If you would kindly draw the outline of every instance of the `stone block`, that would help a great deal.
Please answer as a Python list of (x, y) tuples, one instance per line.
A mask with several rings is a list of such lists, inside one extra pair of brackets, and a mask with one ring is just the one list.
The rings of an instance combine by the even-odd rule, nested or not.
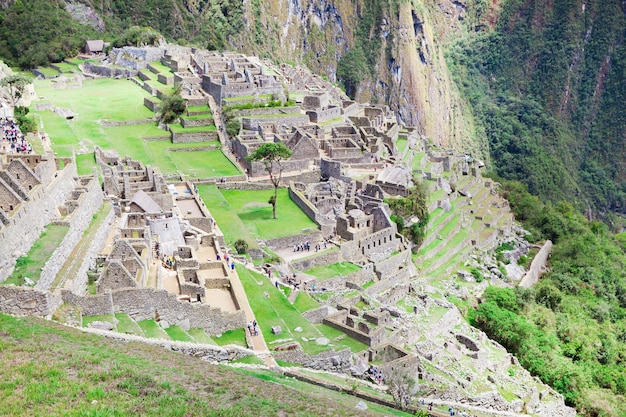
[(191, 330), (190, 329), (190, 323), (189, 319), (183, 319), (179, 324), (180, 327), (185, 331)]
[(271, 330), (274, 335), (278, 335), (282, 334), (282, 330), (280, 326), (273, 326), (272, 325)]

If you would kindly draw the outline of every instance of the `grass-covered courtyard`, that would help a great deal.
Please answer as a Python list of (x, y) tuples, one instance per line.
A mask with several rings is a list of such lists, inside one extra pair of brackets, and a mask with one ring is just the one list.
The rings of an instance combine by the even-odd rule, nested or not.
[[(152, 96), (131, 81), (102, 78), (84, 80), (81, 88), (59, 90), (54, 88), (51, 80), (35, 80), (35, 88), (38, 98), (34, 103), (33, 109), (38, 105), (47, 104), (55, 108), (59, 107), (71, 109), (75, 115), (73, 119), (66, 119), (49, 110), (32, 111), (38, 119), (39, 124), (47, 133), (56, 155), (60, 157), (69, 157), (74, 152), (85, 155), (92, 152), (95, 146), (108, 150), (114, 150), (122, 157), (127, 156), (153, 166), (158, 166), (164, 175), (183, 174), (190, 178), (205, 178), (241, 175), (241, 170), (232, 163), (221, 151), (219, 141), (173, 144), (170, 139), (171, 133), (158, 127), (153, 120), (154, 113), (143, 105), (144, 98)], [(82, 157), (78, 167), (80, 174), (90, 173), (95, 163), (87, 157)], [(175, 152), (185, 148), (206, 148), (211, 150), (192, 152)]]
[[(315, 307), (316, 302), (309, 298), (303, 297), (301, 302), (292, 305), (284, 294), (277, 288), (263, 275), (255, 273), (240, 265), (237, 265), (237, 272), (265, 339), (271, 349), (279, 343), (289, 343), (298, 342), (307, 354), (316, 354), (332, 348), (337, 351), (342, 349), (349, 348), (354, 352), (359, 352), (368, 349), (366, 345), (345, 335), (340, 331), (322, 324), (314, 325), (302, 317), (302, 312)], [(274, 335), (271, 330), (271, 326), (281, 326), (282, 334)], [(320, 338), (326, 338), (330, 340), (329, 345), (321, 345), (316, 342)], [(299, 327), (300, 331), (296, 331)]]
[(213, 185), (199, 185), (198, 190), (205, 204), (218, 223), (227, 241), (231, 243), (238, 239), (243, 239), (247, 241), (250, 247), (256, 247), (256, 239), (270, 239), (301, 234), (304, 229), (317, 230), (317, 225), (290, 199), (287, 189), (280, 189), (278, 193), (277, 206), (277, 219), (273, 219), (271, 206), (268, 201), (274, 190), (256, 191), (222, 190)]

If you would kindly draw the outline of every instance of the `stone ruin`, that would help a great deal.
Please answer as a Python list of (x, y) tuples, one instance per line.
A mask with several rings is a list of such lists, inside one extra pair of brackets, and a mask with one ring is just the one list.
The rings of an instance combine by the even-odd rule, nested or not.
[[(317, 179), (298, 178), (289, 182), (290, 197), (320, 226), (320, 234), (338, 249), (289, 263), (292, 270), (303, 271), (313, 266), (348, 261), (360, 266), (360, 271), (321, 282), (303, 274), (309, 289), (338, 291), (339, 296), (331, 298), (327, 305), (303, 314), (310, 322), (325, 323), (366, 344), (369, 348), (356, 357), (345, 351), (326, 353), (311, 359), (295, 348), (283, 351), (275, 357), (315, 367), (365, 376), (369, 362), (375, 361), (388, 373), (401, 368), (439, 388), (441, 399), (491, 407), (510, 412), (521, 412), (523, 408), (555, 416), (571, 414), (557, 393), (535, 383), (510, 355), (501, 357), (502, 348), (462, 321), (460, 314), (449, 301), (428, 296), (428, 285), (420, 281), (408, 243), (399, 235), (382, 198), (408, 194), (414, 175), (432, 181), (437, 197), (430, 209), (450, 210), (453, 199), (458, 199), (456, 207), (468, 206), (460, 225), (476, 220), (485, 223), (485, 231), (460, 244), (487, 249), (502, 239), (501, 219), (493, 216), (490, 208), (507, 208), (505, 203), (493, 197), (496, 185), (480, 177), (480, 163), (468, 155), (433, 148), (412, 129), (400, 129), (395, 116), (386, 106), (363, 105), (347, 99), (342, 92), (304, 69), (285, 65), (275, 68), (239, 54), (201, 51), (171, 46), (153, 51), (155, 58), (174, 71), (174, 81), (185, 85), (189, 105), (201, 105), (213, 100), (221, 107), (244, 103), (296, 97), (294, 106), (283, 108), (263, 107), (234, 111), (242, 121), (242, 130), (229, 146), (252, 178), (267, 175), (262, 164), (248, 164), (244, 158), (264, 142), (284, 142), (294, 153), (284, 164), (286, 172), (313, 171)], [(84, 315), (126, 313), (136, 320), (154, 319), (166, 326), (201, 327), (210, 335), (245, 326), (245, 319), (231, 285), (223, 237), (190, 183), (168, 184), (154, 168), (96, 149), (96, 160), (103, 172), (105, 193), (113, 202), (119, 223), (98, 258), (101, 265), (96, 295), (86, 296), (73, 286), (57, 292), (0, 288), (0, 304), (6, 312), (51, 314), (62, 301), (79, 307)], [(45, 183), (23, 169), (19, 162), (2, 163), (4, 167), (13, 164), (8, 178), (0, 173), (0, 192), (7, 189), (0, 211), (4, 234), (29, 195)], [(496, 390), (505, 385), (524, 401), (507, 402)], [(131, 50), (117, 53), (116, 59), (146, 60), (145, 55)], [(425, 155), (420, 164), (409, 168), (400, 162), (419, 152)], [(421, 319), (434, 309), (445, 311), (436, 322), (425, 325)], [(471, 391), (474, 380), (492, 388), (491, 392), (479, 395)], [(512, 383), (501, 375), (513, 366), (521, 382)], [(395, 145), (401, 134), (410, 143), (403, 153)], [(228, 294), (233, 306), (222, 306), (214, 300)], [(471, 359), (478, 372), (468, 374), (464, 362)], [(69, 214), (72, 204), (59, 203), (53, 207), (64, 206)], [(431, 265), (433, 269), (446, 261), (446, 256)], [(341, 296), (356, 290), (356, 296)]]

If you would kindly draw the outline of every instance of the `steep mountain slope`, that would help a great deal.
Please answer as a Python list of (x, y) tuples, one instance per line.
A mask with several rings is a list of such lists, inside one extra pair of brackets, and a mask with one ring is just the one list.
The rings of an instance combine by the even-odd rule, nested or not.
[[(342, 83), (350, 95), (361, 101), (384, 102), (399, 113), (401, 120), (435, 143), (493, 159), (497, 174), (526, 182), (533, 193), (552, 199), (567, 199), (594, 218), (626, 210), (626, 117), (620, 107), (626, 97), (624, 34), (626, 30), (625, 3), (620, 0), (425, 0), (395, 1), (361, 0), (350, 2), (343, 0), (254, 0), (244, 3), (228, 0), (218, 3), (205, 0), (144, 0), (133, 2), (114, 0), (34, 0), (28, 3), (7, 1), (0, 4), (0, 53), (10, 65), (34, 66), (75, 53), (86, 36), (115, 38), (131, 25), (152, 26), (169, 39), (213, 49), (234, 49), (281, 61), (303, 63), (332, 81)], [(22, 37), (11, 36), (26, 27), (34, 28)]]

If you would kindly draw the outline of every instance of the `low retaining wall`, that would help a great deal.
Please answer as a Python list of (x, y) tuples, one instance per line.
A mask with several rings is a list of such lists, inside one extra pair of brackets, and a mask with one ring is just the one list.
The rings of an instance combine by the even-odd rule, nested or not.
[(180, 133), (172, 132), (172, 142), (176, 143), (201, 142), (217, 140), (218, 139), (218, 135), (217, 131), (207, 131), (205, 132), (186, 132)]
[(62, 301), (60, 297), (55, 296), (47, 291), (43, 291), (31, 288), (10, 286), (0, 286), (0, 312), (10, 314), (21, 316), (47, 316), (51, 314), (61, 305)]
[(543, 271), (542, 271), (546, 264), (551, 252), (552, 247), (553, 243), (548, 239), (534, 258), (528, 271), (522, 279), (519, 286), (525, 288), (529, 288), (537, 283)]
[(254, 355), (254, 351), (233, 345), (222, 347), (219, 346), (167, 340), (146, 338), (141, 336), (125, 334), (92, 328), (81, 328), (83, 332), (94, 334), (116, 340), (127, 342), (140, 342), (156, 346), (160, 346), (170, 350), (197, 357), (207, 361), (224, 362), (240, 359), (247, 356)]
[[(90, 243), (85, 255), (82, 260), (79, 268), (75, 276), (67, 281), (64, 287), (77, 294), (84, 294), (88, 279), (87, 275), (87, 271), (94, 268), (96, 259), (101, 250), (105, 245), (107, 235), (115, 220), (115, 213), (113, 209), (111, 209), (99, 227), (93, 239)], [(107, 200), (103, 204), (110, 204)]]
[(272, 353), (275, 359), (287, 362), (297, 363), (308, 368), (333, 372), (342, 373), (347, 373), (353, 364), (351, 349), (345, 349), (338, 352), (331, 351), (329, 352), (324, 352), (314, 356), (310, 356), (299, 349), (294, 350), (276, 351)]
[(305, 271), (313, 267), (317, 266), (326, 265), (330, 265), (341, 261), (342, 259), (340, 250), (332, 250), (323, 252), (313, 256), (304, 259), (300, 259), (296, 261), (291, 262), (291, 267), (296, 270)]
[(221, 334), (228, 330), (243, 328), (246, 323), (244, 311), (233, 313), (225, 312), (218, 308), (211, 307), (207, 305), (199, 305), (177, 300), (176, 296), (164, 290), (157, 290), (150, 288), (127, 288), (114, 291), (101, 295), (80, 297), (68, 291), (62, 291), (63, 301), (80, 307), (84, 315), (99, 315), (119, 313), (127, 314), (137, 321), (153, 319), (158, 315), (159, 319), (167, 322), (171, 325), (179, 325), (184, 328), (202, 328), (210, 335)]

